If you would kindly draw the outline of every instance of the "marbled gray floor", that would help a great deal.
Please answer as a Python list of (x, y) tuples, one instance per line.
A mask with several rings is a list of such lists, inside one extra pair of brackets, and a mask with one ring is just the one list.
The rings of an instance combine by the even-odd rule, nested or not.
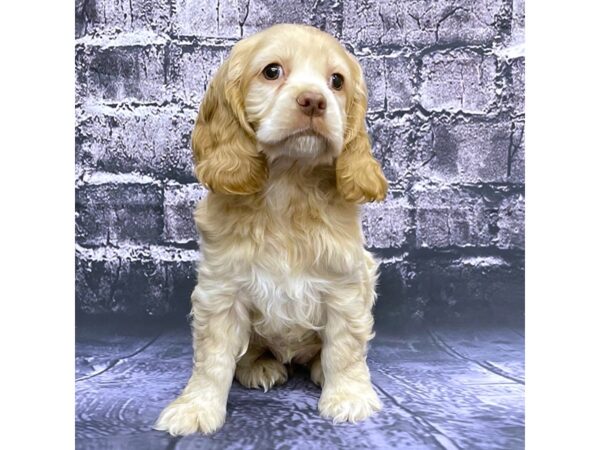
[(152, 425), (162, 408), (177, 395), (189, 376), (192, 361), (190, 333), (187, 328), (132, 326), (123, 327), (118, 324), (79, 325), (77, 329), (76, 364), (76, 445), (78, 449), (278, 449), (416, 448), (429, 449), (520, 449), (524, 447), (524, 337), (521, 329), (504, 326), (489, 326), (482, 328), (447, 327), (425, 328), (391, 334), (379, 333), (371, 345), (369, 360), (373, 381), (384, 406), (382, 411), (363, 423), (335, 425), (319, 417), (317, 410), (319, 389), (311, 383), (304, 369), (298, 369), (286, 384), (267, 392), (245, 389), (235, 382), (229, 398), (227, 420), (222, 430), (209, 437), (197, 435), (178, 439), (152, 429)]

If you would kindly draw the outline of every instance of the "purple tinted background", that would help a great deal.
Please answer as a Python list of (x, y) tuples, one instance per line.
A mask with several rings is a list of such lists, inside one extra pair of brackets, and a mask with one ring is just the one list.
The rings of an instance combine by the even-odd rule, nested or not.
[(385, 203), (364, 206), (363, 222), (368, 244), (383, 260), (378, 314), (397, 322), (426, 320), (508, 318), (523, 311), (524, 228), (524, 111), (523, 2), (502, 0), (478, 1), (274, 1), (93, 0), (76, 2), (76, 240), (77, 313), (179, 317), (188, 312), (198, 253), (192, 217), (193, 204), (206, 192), (195, 181), (191, 169), (190, 135), (196, 112), (210, 78), (236, 41), (264, 27), (281, 22), (310, 23), (333, 34), (361, 60), (370, 93), (367, 122), (376, 156), (381, 161), (392, 188)]
[[(76, 294), (77, 326), (76, 371), (76, 448), (94, 449), (277, 448), (285, 449), (358, 448), (523, 448), (524, 422), (523, 310), (524, 306), (524, 5), (522, 0), (292, 1), (76, 0)], [(286, 385), (264, 394), (233, 384), (224, 430), (210, 437), (173, 438), (150, 429), (159, 412), (184, 387), (192, 365), (190, 334), (185, 321), (199, 253), (192, 218), (193, 204), (206, 192), (193, 179), (189, 139), (196, 113), (209, 80), (237, 40), (269, 25), (283, 22), (310, 23), (333, 34), (361, 61), (370, 93), (367, 122), (375, 153), (392, 184), (386, 203), (364, 206), (363, 223), (368, 245), (382, 260), (378, 302), (375, 309), (377, 335), (369, 352), (369, 367), (384, 409), (361, 425), (333, 425), (317, 415), (318, 388), (311, 384), (305, 371), (298, 369)]]

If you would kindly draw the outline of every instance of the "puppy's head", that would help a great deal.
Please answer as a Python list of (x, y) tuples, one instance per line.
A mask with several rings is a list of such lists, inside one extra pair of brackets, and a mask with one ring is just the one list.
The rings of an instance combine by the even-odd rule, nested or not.
[(335, 162), (337, 187), (346, 200), (356, 202), (382, 200), (388, 187), (378, 162), (373, 158), (365, 124), (367, 101), (366, 87), (361, 69), (357, 62), (332, 36), (315, 28), (299, 25), (277, 25), (239, 42), (216, 74), (204, 98), (192, 139), (197, 177), (213, 191), (232, 194), (250, 194), (260, 191), (268, 176), (268, 162), (284, 157), (308, 164)]

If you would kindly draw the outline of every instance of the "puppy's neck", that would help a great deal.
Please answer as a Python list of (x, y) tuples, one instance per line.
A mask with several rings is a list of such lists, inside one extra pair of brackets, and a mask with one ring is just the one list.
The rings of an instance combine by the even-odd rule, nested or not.
[(290, 197), (297, 201), (315, 196), (320, 197), (336, 192), (335, 187), (335, 167), (334, 162), (330, 160), (324, 163), (317, 161), (306, 161), (283, 156), (275, 159), (269, 162), (269, 177), (265, 191), (268, 196), (277, 195), (277, 197)]
[(335, 169), (335, 162), (332, 157), (311, 159), (297, 158), (285, 156), (280, 156), (276, 158), (268, 161), (269, 172), (271, 180), (276, 180), (282, 178), (301, 181), (305, 182), (311, 179), (320, 178), (326, 178), (334, 175)]

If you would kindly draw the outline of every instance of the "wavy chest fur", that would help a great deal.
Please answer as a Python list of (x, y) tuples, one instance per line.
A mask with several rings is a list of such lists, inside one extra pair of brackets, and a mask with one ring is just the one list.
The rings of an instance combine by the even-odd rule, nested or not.
[(303, 347), (314, 338), (314, 332), (324, 325), (325, 315), (324, 302), (328, 293), (333, 291), (335, 284), (346, 281), (351, 282), (359, 271), (364, 253), (358, 207), (342, 200), (336, 192), (332, 169), (326, 167), (316, 168), (309, 172), (287, 167), (273, 170), (266, 189), (255, 196), (225, 196), (210, 194), (199, 204), (195, 218), (203, 239), (204, 264), (209, 270), (224, 271), (239, 288), (240, 300), (246, 302), (250, 310), (255, 332), (270, 341), (272, 350), (284, 359), (288, 359), (295, 353), (294, 346)]

